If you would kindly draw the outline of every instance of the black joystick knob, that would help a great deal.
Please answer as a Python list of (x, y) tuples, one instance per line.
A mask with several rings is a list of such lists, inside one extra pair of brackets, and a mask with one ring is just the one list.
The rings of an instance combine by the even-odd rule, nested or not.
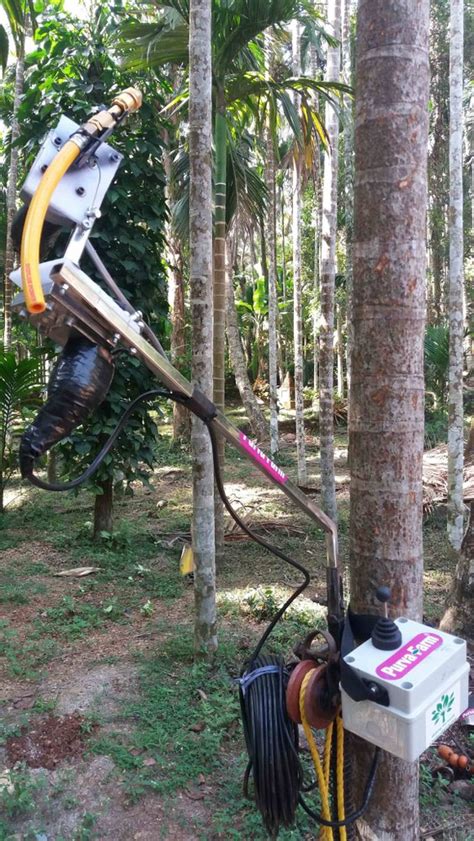
[(388, 609), (387, 604), (391, 597), (391, 592), (389, 588), (385, 586), (380, 586), (376, 592), (376, 597), (380, 602), (384, 603), (384, 616), (378, 620), (372, 632), (371, 639), (375, 648), (382, 650), (394, 650), (400, 647), (402, 643), (402, 639), (400, 630), (393, 620), (388, 617)]

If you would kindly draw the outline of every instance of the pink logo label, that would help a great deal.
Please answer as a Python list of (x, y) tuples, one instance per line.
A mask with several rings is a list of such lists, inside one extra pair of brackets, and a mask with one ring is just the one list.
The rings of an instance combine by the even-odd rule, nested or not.
[(284, 472), (274, 463), (270, 459), (266, 454), (244, 434), (241, 431), (239, 435), (240, 444), (252, 458), (255, 462), (261, 466), (265, 471), (269, 475), (276, 481), (281, 484), (285, 484), (288, 480), (288, 478)]
[(379, 665), (376, 669), (376, 673), (379, 677), (390, 680), (397, 680), (403, 677), (435, 650), (443, 644), (443, 640), (439, 635), (432, 633), (420, 633), (407, 643), (388, 659)]

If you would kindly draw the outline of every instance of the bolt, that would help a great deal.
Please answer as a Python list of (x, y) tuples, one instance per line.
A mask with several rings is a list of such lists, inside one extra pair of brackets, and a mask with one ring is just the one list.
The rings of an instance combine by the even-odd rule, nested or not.
[(81, 186), (76, 188), (76, 194), (81, 197), (85, 195), (85, 191), (86, 192), (84, 187)]
[(113, 340), (114, 344), (116, 344), (120, 341), (121, 337), (120, 333), (115, 333), (113, 336)]
[(60, 137), (56, 136), (53, 140), (53, 142), (56, 147), (60, 147), (62, 145), (62, 141)]
[(72, 327), (75, 323), (76, 319), (74, 317), (70, 316), (71, 317), (66, 318), (65, 322), (67, 326)]
[(130, 348), (130, 353), (131, 355), (136, 356), (137, 354), (137, 349), (135, 347), (131, 347), (133, 348)]
[(97, 208), (91, 208), (93, 209), (87, 211), (87, 217), (93, 218), (97, 219), (101, 217), (101, 211)]
[(59, 292), (59, 294), (63, 296), (65, 296), (69, 288), (69, 284), (65, 283), (60, 287)]
[(92, 226), (91, 221), (87, 218), (83, 220), (81, 224), (83, 229), (89, 230)]
[(119, 161), (119, 155), (116, 153), (111, 153), (109, 156), (109, 160), (112, 162), (116, 162)]
[(43, 173), (47, 170), (48, 166), (47, 164), (43, 164), (40, 169), (41, 173)]

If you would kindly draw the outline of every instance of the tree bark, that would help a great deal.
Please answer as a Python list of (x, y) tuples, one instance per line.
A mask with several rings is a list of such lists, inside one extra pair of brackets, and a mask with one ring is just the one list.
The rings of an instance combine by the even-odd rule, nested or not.
[[(353, 194), (354, 190), (353, 175), (353, 135), (354, 131), (353, 114), (353, 105), (351, 97), (345, 96), (344, 154), (344, 206), (346, 246), (345, 275), (347, 322), (346, 357), (346, 370), (347, 392), (350, 392), (351, 362), (351, 356), (353, 341), (352, 310), (353, 261), (352, 256), (353, 222)], [(351, 12), (352, 4), (351, 0), (344, 0), (343, 29), (342, 38), (343, 80), (345, 84), (352, 85), (351, 36)]]
[(267, 429), (265, 419), (259, 406), (249, 380), (241, 339), (236, 310), (233, 284), (232, 245), (228, 243), (226, 249), (228, 257), (228, 262), (226, 276), (226, 309), (227, 335), (231, 362), (237, 386), (248, 417), (253, 436), (260, 441), (267, 439)]
[(98, 483), (103, 493), (95, 495), (93, 531), (93, 539), (95, 540), (100, 537), (101, 532), (106, 532), (111, 533), (113, 528), (113, 479), (110, 478)]
[[(275, 153), (274, 142), (269, 118), (266, 127), (266, 180), (268, 191), (267, 221), (268, 263), (268, 358), (269, 380), (270, 414), (270, 451), (273, 458), (278, 453), (279, 447), (278, 412), (278, 400), (277, 385), (278, 363), (277, 312), (278, 308), (277, 295), (277, 267), (276, 244), (276, 196)], [(272, 71), (271, 50), (271, 39), (266, 36), (266, 59), (267, 73), (270, 78)]]
[[(171, 321), (172, 327), (170, 345), (170, 355), (172, 364), (179, 367), (186, 353), (185, 332), (185, 303), (182, 246), (170, 230), (168, 244), (168, 255), (169, 269), (168, 273), (169, 283), (169, 290), (171, 301)], [(173, 439), (177, 441), (184, 438), (189, 440), (190, 428), (190, 413), (186, 408), (176, 402), (173, 407)]]
[(340, 303), (338, 303), (337, 308), (336, 324), (337, 340), (337, 393), (338, 397), (343, 398), (345, 393), (344, 388), (344, 352), (343, 329), (343, 322), (342, 307)]
[[(212, 297), (212, 124), (211, 85), (211, 0), (190, 0), (189, 134), (190, 162), (190, 274), (192, 321), (192, 380), (208, 397), (212, 397), (212, 350), (213, 346)], [(193, 512), (192, 531), (195, 572), (194, 578), (195, 612), (194, 636), (196, 655), (209, 655), (217, 649), (215, 582), (214, 486), (211, 448), (208, 434), (202, 422), (193, 415), (191, 442), (193, 461)]]
[(15, 87), (11, 127), (11, 139), (10, 162), (7, 181), (6, 198), (6, 231), (5, 258), (3, 292), (4, 333), (3, 338), (4, 350), (10, 350), (12, 337), (12, 313), (11, 309), (12, 293), (12, 284), (9, 276), (14, 267), (14, 249), (11, 237), (11, 227), (16, 210), (16, 195), (18, 171), (18, 147), (14, 144), (19, 135), (18, 113), (24, 86), (24, 52), (23, 47), (19, 52), (16, 65), (15, 78)]
[[(293, 164), (293, 206), (292, 225), (293, 247), (293, 298), (294, 354), (295, 406), (295, 421), (298, 483), (302, 485), (307, 484), (307, 476), (305, 452), (304, 408), (303, 387), (303, 335), (302, 312), (301, 244), (301, 236), (302, 154), (295, 143), (295, 154)], [(300, 73), (300, 35), (298, 22), (294, 20), (293, 25), (293, 39), (292, 43), (293, 67), (293, 75), (297, 77)]]
[[(425, 307), (426, 219), (429, 66), (428, 59), (429, 0), (360, 0), (358, 17), (355, 133), (354, 323), (350, 426), (351, 470), (350, 535), (351, 605), (356, 612), (381, 613), (375, 605), (375, 589), (381, 584), (392, 586), (391, 614), (420, 620), (422, 615), (422, 470), (424, 408), (423, 347)], [(383, 753), (374, 791), (364, 820), (379, 841), (414, 841), (419, 838), (418, 767)], [(366, 779), (374, 748), (357, 741), (354, 780), (360, 781), (358, 797)]]
[[(319, 420), (320, 432), (321, 485), (322, 509), (335, 521), (337, 517), (334, 468), (333, 389), (334, 385), (334, 312), (336, 256), (337, 199), (338, 146), (339, 126), (337, 114), (330, 105), (326, 105), (325, 116), (325, 123), (329, 139), (330, 151), (324, 157), (321, 265), (321, 313), (319, 370), (320, 404)], [(336, 39), (340, 40), (341, 18), (341, 0), (328, 0), (328, 29)], [(340, 69), (340, 45), (327, 48), (326, 81), (339, 81)]]
[(463, 0), (450, 0), (450, 106), (449, 161), (450, 184), (449, 193), (449, 287), (448, 302), (449, 340), (448, 411), (448, 512), (447, 525), (449, 541), (455, 550), (460, 551), (464, 528), (463, 477), (463, 348), (464, 326), (463, 237), (462, 128), (463, 120), (462, 106), (463, 86)]
[[(474, 637), (474, 501), (471, 499), (468, 521), (458, 558), (454, 577), (446, 603), (446, 609), (440, 623), (441, 630), (469, 638)], [(472, 421), (469, 439), (466, 449), (465, 458), (466, 464), (472, 466), (474, 462), (474, 421)]]
[[(214, 194), (215, 214), (214, 245), (213, 297), (213, 400), (218, 409), (224, 412), (225, 404), (225, 322), (226, 270), (226, 174), (227, 140), (226, 108), (223, 83), (219, 82), (217, 86), (217, 96), (214, 139), (215, 155), (215, 190)], [(215, 497), (215, 546), (218, 553), (222, 553), (224, 542), (224, 510), (222, 501), (216, 492)], [(218, 440), (218, 455), (221, 472), (224, 468), (225, 454), (225, 443), (222, 437)]]

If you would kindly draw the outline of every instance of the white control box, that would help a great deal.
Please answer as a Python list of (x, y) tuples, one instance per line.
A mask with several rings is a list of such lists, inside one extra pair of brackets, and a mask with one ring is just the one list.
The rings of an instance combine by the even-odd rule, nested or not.
[(369, 639), (344, 658), (360, 677), (383, 686), (388, 692), (390, 704), (386, 707), (371, 701), (354, 701), (342, 689), (342, 712), (345, 728), (373, 744), (407, 761), (413, 761), (451, 725), (467, 707), (469, 665), (466, 659), (466, 641), (405, 618), (400, 618), (394, 621), (401, 632), (402, 645), (394, 651), (384, 651), (376, 648)]

